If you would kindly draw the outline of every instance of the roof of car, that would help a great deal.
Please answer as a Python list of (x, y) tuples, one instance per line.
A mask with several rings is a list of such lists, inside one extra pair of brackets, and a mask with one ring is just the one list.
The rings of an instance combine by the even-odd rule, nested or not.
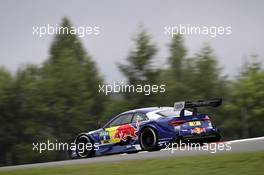
[(140, 108), (127, 111), (122, 113), (122, 114), (131, 113), (138, 112), (146, 114), (146, 113), (157, 110), (158, 109), (160, 108), (156, 107), (149, 107), (147, 108)]
[(167, 108), (165, 107), (149, 107), (145, 108), (140, 108), (132, 110), (127, 111), (122, 113), (123, 114), (129, 113), (138, 112), (145, 114), (149, 112), (158, 111), (164, 108)]

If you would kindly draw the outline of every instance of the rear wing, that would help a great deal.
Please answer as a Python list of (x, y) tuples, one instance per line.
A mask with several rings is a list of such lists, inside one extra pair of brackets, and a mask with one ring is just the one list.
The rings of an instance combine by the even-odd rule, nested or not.
[(197, 111), (198, 112), (197, 108), (202, 107), (217, 107), (221, 105), (222, 103), (222, 98), (212, 98), (214, 99), (206, 100), (191, 101), (187, 101), (175, 102), (174, 105), (174, 110), (176, 111), (180, 111), (180, 116), (183, 116), (184, 114), (184, 110), (187, 109), (192, 109), (193, 113), (193, 115), (197, 115)]

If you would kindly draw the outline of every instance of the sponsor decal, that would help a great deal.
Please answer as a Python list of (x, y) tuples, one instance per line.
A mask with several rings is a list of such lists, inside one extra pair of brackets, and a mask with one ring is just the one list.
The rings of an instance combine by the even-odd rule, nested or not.
[(137, 129), (130, 124), (126, 124), (126, 125), (119, 126), (116, 130), (114, 137), (115, 138), (119, 138), (121, 140), (126, 141), (128, 137), (132, 137), (130, 138), (135, 139), (137, 138), (137, 133), (136, 135)]
[(107, 131), (103, 131), (99, 133), (99, 139), (100, 139), (102, 143), (109, 143), (110, 138), (109, 131), (105, 130)]
[(205, 132), (205, 128), (195, 128), (191, 130), (191, 133), (194, 134), (199, 134), (203, 132)]

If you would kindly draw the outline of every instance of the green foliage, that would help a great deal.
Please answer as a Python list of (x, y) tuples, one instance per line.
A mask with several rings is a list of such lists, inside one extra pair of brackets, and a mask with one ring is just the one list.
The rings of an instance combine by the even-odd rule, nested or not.
[(221, 75), (222, 73), (220, 68), (216, 59), (213, 55), (213, 51), (209, 46), (205, 46), (195, 57), (191, 58), (187, 58), (186, 55), (187, 52), (184, 46), (182, 36), (176, 35), (172, 40), (169, 46), (170, 55), (168, 59), (169, 63), (169, 67), (163, 71), (160, 77), (160, 82), (166, 84), (166, 92), (161, 99), (165, 99), (167, 105), (171, 105), (173, 102), (187, 99), (191, 100), (196, 99), (206, 99), (211, 98), (217, 96), (224, 96), (226, 90), (225, 81), (225, 77)]
[[(107, 99), (97, 92), (98, 84), (102, 84), (103, 81), (98, 73), (96, 66), (91, 57), (87, 55), (77, 36), (70, 34), (60, 34), (55, 37), (51, 47), (49, 59), (41, 66), (29, 65), (19, 69), (11, 84), (12, 77), (5, 71), (0, 69), (0, 93), (1, 97), (0, 102), (4, 104), (6, 97), (8, 101), (6, 109), (8, 117), (1, 115), (0, 120), (7, 123), (2, 133), (4, 134), (3, 141), (5, 150), (0, 156), (6, 158), (5, 152), (12, 152), (9, 163), (18, 163), (35, 162), (64, 159), (69, 156), (64, 152), (60, 153), (48, 153), (42, 154), (32, 151), (32, 143), (50, 140), (56, 140), (69, 143), (73, 141), (78, 133), (88, 131), (96, 128), (97, 120), (101, 118), (104, 111), (104, 104)], [(64, 18), (62, 24), (63, 28), (70, 28), (71, 25), (68, 19)], [(2, 93), (8, 96), (2, 95)]]
[[(102, 80), (99, 75), (95, 64), (91, 59), (91, 57), (87, 55), (76, 35), (66, 34), (56, 36), (50, 51), (50, 57), (41, 69), (42, 78), (40, 86), (40, 92), (43, 92), (44, 102), (46, 111), (44, 115), (52, 121), (46, 121), (51, 124), (52, 128), (56, 128), (52, 134), (59, 138), (63, 138), (69, 141), (78, 133), (88, 129), (91, 129), (95, 127), (94, 121), (101, 117), (105, 97), (97, 93), (98, 84), (102, 84)], [(66, 19), (64, 19), (62, 25), (65, 29), (65, 27), (71, 28), (70, 22)]]
[(236, 81), (233, 82), (233, 84), (229, 100), (226, 105), (226, 110), (230, 116), (229, 120), (225, 121), (223, 125), (225, 130), (230, 134), (228, 136), (233, 137), (232, 131), (236, 129), (237, 137), (243, 138), (259, 136), (263, 136), (264, 131), (263, 127), (264, 123), (263, 113), (264, 115), (264, 103), (262, 99), (264, 98), (264, 72), (261, 68), (261, 63), (247, 63)]
[[(57, 35), (51, 45), (49, 58), (41, 65), (28, 65), (20, 68), (15, 75), (11, 76), (7, 70), (0, 68), (0, 120), (1, 124), (0, 131), (0, 165), (16, 164), (66, 159), (69, 157), (67, 152), (46, 152), (42, 154), (32, 151), (32, 143), (49, 140), (67, 142), (73, 141), (76, 135), (81, 132), (85, 132), (96, 128), (99, 120), (104, 123), (119, 113), (133, 108), (153, 106), (172, 106), (175, 101), (201, 99), (206, 99), (219, 96), (224, 98), (224, 105), (218, 109), (202, 110), (208, 112), (217, 127), (221, 129), (225, 139), (248, 137), (263, 136), (264, 114), (264, 71), (259, 63), (248, 63), (244, 66), (240, 75), (235, 80), (229, 80), (224, 76), (212, 49), (209, 45), (205, 45), (196, 55), (191, 58), (187, 57), (187, 50), (182, 36), (178, 35), (174, 37), (168, 47), (169, 53), (166, 68), (156, 67), (155, 57), (158, 49), (149, 36), (146, 31), (142, 30), (135, 39), (135, 48), (130, 51), (125, 64), (119, 64), (118, 68), (125, 76), (129, 85), (166, 85), (166, 93), (153, 93), (149, 95), (141, 93), (111, 94), (109, 98), (102, 93), (98, 93), (98, 85), (104, 83), (94, 61), (86, 52), (77, 36), (69, 34), (63, 34)], [(68, 19), (63, 18), (62, 27), (70, 28), (71, 24)]]
[(10, 113), (8, 106), (9, 100), (9, 90), (12, 83), (12, 79), (10, 73), (9, 75), (8, 71), (1, 67), (0, 68), (0, 121), (1, 125), (0, 130), (0, 164), (5, 161), (4, 155), (8, 157), (8, 147), (9, 147), (13, 144), (16, 139), (16, 134), (15, 130), (16, 126), (13, 122), (14, 118)]
[[(67, 174), (68, 175), (83, 175), (81, 174), (98, 175), (105, 174), (106, 170), (108, 175), (124, 174), (129, 175), (152, 175), (169, 174), (186, 175), (184, 174), (193, 175), (202, 175), (206, 174), (223, 175), (230, 174), (231, 171), (233, 175), (239, 175), (243, 174), (258, 175), (263, 174), (263, 168), (262, 168), (264, 157), (264, 152), (252, 152), (248, 153), (222, 154), (201, 155), (197, 156), (189, 156), (183, 157), (177, 156), (169, 158), (158, 159), (138, 160), (123, 161), (112, 163), (113, 162), (105, 163), (99, 163), (78, 165), (51, 167), (39, 167), (8, 170), (0, 170), (0, 175), (6, 175), (4, 174), (15, 175), (48, 175), (52, 174), (61, 175)], [(145, 166), (138, 166), (143, 165)]]
[[(155, 45), (151, 43), (151, 39), (146, 32), (147, 31), (142, 30), (138, 35), (134, 41), (136, 46), (134, 50), (130, 51), (130, 53), (126, 60), (127, 60), (128, 64), (127, 65), (121, 64), (118, 65), (121, 72), (125, 75), (127, 79), (127, 83), (131, 85), (150, 85), (157, 84), (159, 72), (159, 70), (154, 68), (154, 58), (156, 54), (157, 50)], [(129, 100), (130, 103), (132, 108), (142, 107), (154, 105), (155, 95), (152, 94), (147, 96), (142, 93), (141, 94), (137, 93), (127, 93), (125, 97), (125, 100)]]
[(140, 32), (135, 40), (136, 48), (130, 52), (130, 53), (127, 59), (129, 65), (125, 65), (119, 64), (119, 67), (122, 73), (127, 77), (128, 81), (128, 83), (133, 84), (141, 83), (144, 82), (148, 82), (157, 72), (153, 68), (153, 59), (157, 51), (156, 47), (150, 42), (150, 38), (147, 34), (144, 30)]
[(195, 95), (197, 99), (204, 98), (206, 99), (218, 96), (225, 97), (228, 90), (226, 76), (224, 76), (217, 60), (213, 54), (213, 52), (210, 46), (206, 45), (204, 46), (199, 54), (197, 54), (195, 62), (196, 66), (194, 70), (195, 72), (195, 76), (193, 84), (195, 85)]
[(172, 40), (170, 44), (169, 45), (169, 52), (170, 54), (168, 58), (168, 68), (163, 70), (162, 71), (159, 77), (159, 83), (165, 84), (166, 86), (166, 93), (162, 94), (160, 94), (160, 105), (172, 105), (173, 102), (183, 100), (190, 96), (192, 94), (191, 89), (188, 85), (189, 82), (193, 80), (193, 74), (192, 70), (194, 69), (189, 69), (192, 64), (191, 59), (187, 59), (186, 57), (187, 51), (184, 46), (183, 39), (181, 35), (176, 35)]

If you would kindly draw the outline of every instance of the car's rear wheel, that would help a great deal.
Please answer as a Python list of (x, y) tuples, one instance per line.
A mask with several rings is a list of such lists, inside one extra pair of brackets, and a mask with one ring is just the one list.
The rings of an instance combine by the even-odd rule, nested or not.
[(76, 153), (79, 158), (85, 158), (94, 156), (94, 147), (93, 143), (89, 137), (87, 135), (83, 134), (81, 135), (79, 135), (76, 140)]
[(142, 149), (142, 150), (149, 151), (155, 151), (159, 150), (158, 143), (158, 137), (156, 132), (153, 128), (149, 127), (145, 127), (147, 128), (144, 128), (140, 134), (139, 141), (140, 141), (140, 145)]

